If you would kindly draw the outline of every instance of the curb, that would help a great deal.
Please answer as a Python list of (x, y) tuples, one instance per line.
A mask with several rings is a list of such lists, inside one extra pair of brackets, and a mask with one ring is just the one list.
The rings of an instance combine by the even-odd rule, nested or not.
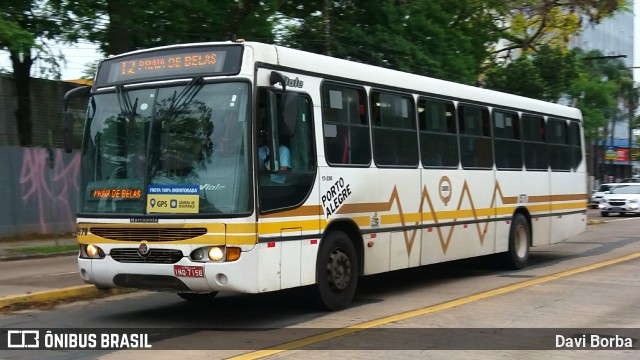
[(587, 223), (587, 225), (594, 225), (607, 223), (607, 221), (603, 220), (588, 220)]
[(12, 261), (21, 260), (36, 259), (53, 257), (57, 257), (74, 255), (78, 255), (78, 250), (73, 250), (73, 251), (53, 253), (39, 254), (34, 254), (12, 255), (6, 255), (0, 256), (0, 261)]
[(41, 302), (55, 300), (72, 297), (85, 296), (94, 293), (98, 294), (99, 290), (93, 285), (83, 285), (77, 286), (53, 290), (48, 290), (30, 293), (31, 294), (12, 295), (0, 297), (0, 309), (4, 308), (17, 303), (24, 303)]

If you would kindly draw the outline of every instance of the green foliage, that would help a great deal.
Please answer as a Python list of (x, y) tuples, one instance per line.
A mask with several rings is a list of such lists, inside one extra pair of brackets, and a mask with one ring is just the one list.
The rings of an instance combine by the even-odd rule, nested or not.
[(20, 26), (20, 24), (15, 21), (10, 20), (8, 16), (5, 19), (6, 13), (0, 20), (0, 48), (16, 53), (25, 53), (35, 46), (35, 41), (32, 33)]
[(536, 66), (531, 58), (527, 57), (522, 57), (515, 60), (504, 67), (497, 67), (490, 68), (487, 72), (487, 79), (485, 85), (487, 88), (499, 91), (506, 92), (518, 95), (542, 99), (546, 98), (545, 92), (546, 85)]
[[(609, 85), (600, 85), (594, 75), (580, 67), (597, 66), (595, 62), (579, 64), (577, 53), (566, 50), (570, 36), (580, 30), (581, 17), (594, 24), (626, 7), (624, 0), (439, 0), (308, 0), (303, 2), (288, 0), (159, 0), (152, 2), (140, 0), (11, 0), (0, 6), (0, 48), (11, 50), (17, 80), (26, 82), (33, 59), (45, 59), (56, 72), (59, 60), (44, 46), (44, 39), (63, 39), (70, 43), (85, 40), (99, 44), (104, 54), (114, 54), (156, 46), (229, 39), (234, 35), (249, 40), (280, 43), (292, 47), (356, 61), (468, 84), (483, 83), (492, 88), (555, 102), (565, 94), (581, 107), (595, 125), (610, 114), (603, 98), (612, 93)], [(619, 72), (603, 67), (598, 73), (617, 83), (613, 97), (626, 98), (629, 106), (638, 103), (629, 84), (614, 79)], [(21, 119), (29, 119), (28, 108), (23, 103)], [(28, 125), (20, 130), (29, 133)], [(26, 144), (30, 135), (24, 135)]]
[(568, 1), (546, 0), (511, 0), (503, 2), (504, 15), (499, 23), (504, 24), (501, 30), (504, 41), (501, 46), (496, 49), (495, 54), (503, 58), (514, 58), (513, 50), (521, 50), (515, 52), (515, 56), (537, 50), (541, 45), (547, 45), (556, 48), (568, 48), (570, 37), (580, 31), (583, 19), (591, 23), (599, 23), (602, 19), (612, 16), (615, 12), (625, 9), (625, 0), (576, 0)]
[(590, 138), (598, 137), (598, 129), (606, 127), (609, 120), (617, 116), (619, 101), (625, 103), (627, 108), (635, 109), (638, 105), (638, 89), (634, 88), (630, 71), (620, 59), (608, 58), (598, 51), (583, 52), (580, 48), (568, 51), (543, 45), (536, 53), (520, 57), (501, 66), (495, 65), (488, 67), (484, 83), (487, 88), (553, 102), (563, 99), (583, 112), (585, 135)]
[(65, 25), (71, 30), (67, 35), (69, 42), (81, 38), (100, 44), (102, 51), (106, 54), (117, 54), (137, 49), (184, 43), (228, 40), (234, 35), (267, 42), (273, 42), (272, 23), (271, 15), (275, 12), (275, 0), (262, 1), (258, 0), (246, 0), (242, 1), (228, 0), (209, 1), (205, 0), (194, 0), (187, 2), (179, 0), (160, 0), (152, 2), (144, 0), (89, 0), (81, 2), (58, 0), (60, 10), (73, 15), (65, 18)]
[(0, 5), (0, 49), (9, 51), (14, 65), (14, 71), (16, 66), (24, 66), (30, 70), (32, 63), (37, 60), (43, 62), (42, 67), (46, 71), (41, 75), (49, 75), (55, 78), (59, 77), (59, 66), (60, 56), (54, 53), (46, 44), (46, 40), (57, 40), (64, 30), (60, 28), (52, 10), (47, 1), (25, 0), (11, 0)]
[(631, 72), (620, 59), (606, 58), (600, 51), (592, 51), (581, 54), (581, 72), (579, 77), (566, 92), (576, 103), (583, 113), (585, 133), (588, 138), (596, 138), (599, 133), (598, 129), (606, 127), (609, 120), (614, 121), (618, 115), (618, 107), (620, 102), (625, 103), (625, 99), (633, 98), (633, 84), (631, 80)]
[(308, 7), (289, 9), (285, 7), (280, 10), (295, 21), (296, 26), (291, 26), (283, 37), (282, 43), (287, 46), (389, 68), (466, 83), (475, 83), (479, 66), (488, 56), (488, 44), (497, 39), (492, 20), (483, 9), (483, 2), (471, 2), (463, 0), (439, 1), (411, 1), (374, 0), (366, 2), (338, 1), (321, 3), (313, 1)]
[(59, 58), (45, 44), (47, 40), (55, 40), (63, 31), (52, 15), (52, 11), (47, 1), (27, 0), (12, 0), (11, 2), (5, 1), (0, 6), (0, 49), (9, 50), (17, 96), (17, 107), (15, 113), (16, 126), (18, 133), (20, 146), (32, 146), (32, 128), (30, 92), (30, 82), (32, 66), (37, 61), (44, 63), (42, 75), (51, 75), (55, 78), (59, 78)]
[(520, 57), (501, 66), (496, 64), (487, 70), (485, 84), (487, 88), (548, 101), (557, 101), (578, 77), (578, 64), (576, 51), (567, 52), (562, 49), (554, 48), (545, 45), (534, 55)]

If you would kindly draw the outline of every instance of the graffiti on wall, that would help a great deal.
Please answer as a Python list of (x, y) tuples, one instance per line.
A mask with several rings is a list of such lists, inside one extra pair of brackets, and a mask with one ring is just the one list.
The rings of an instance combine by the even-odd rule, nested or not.
[[(22, 160), (19, 181), (22, 190), (21, 195), (23, 206), (34, 209), (37, 213), (35, 220), (39, 226), (40, 233), (48, 233), (54, 231), (69, 231), (75, 229), (75, 217), (80, 165), (80, 153), (65, 154), (62, 149), (21, 148), (22, 154)], [(64, 229), (54, 229), (51, 224), (63, 224)]]

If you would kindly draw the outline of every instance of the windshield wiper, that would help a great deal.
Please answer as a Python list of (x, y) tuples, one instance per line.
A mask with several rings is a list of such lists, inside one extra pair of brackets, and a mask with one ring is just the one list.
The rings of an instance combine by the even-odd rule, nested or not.
[(133, 119), (135, 117), (136, 113), (138, 99), (136, 97), (135, 103), (131, 105), (131, 101), (127, 92), (124, 91), (123, 85), (116, 85), (116, 92), (119, 105), (121, 110), (124, 114), (128, 115), (129, 119)]
[(198, 94), (202, 87), (203, 76), (199, 76), (191, 80), (179, 94), (175, 90), (172, 97), (167, 114), (167, 119), (171, 119), (171, 118), (179, 107), (184, 105), (190, 103), (197, 94)]

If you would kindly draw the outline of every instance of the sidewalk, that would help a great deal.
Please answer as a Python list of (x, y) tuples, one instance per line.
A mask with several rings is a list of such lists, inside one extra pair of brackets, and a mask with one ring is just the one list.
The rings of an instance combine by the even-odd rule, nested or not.
[(18, 239), (0, 239), (0, 313), (30, 307), (35, 303), (48, 304), (65, 299), (94, 297), (100, 295), (98, 290), (92, 285), (84, 284), (78, 272), (76, 259), (78, 251), (76, 238), (67, 236), (43, 238), (37, 238), (22, 237)]

